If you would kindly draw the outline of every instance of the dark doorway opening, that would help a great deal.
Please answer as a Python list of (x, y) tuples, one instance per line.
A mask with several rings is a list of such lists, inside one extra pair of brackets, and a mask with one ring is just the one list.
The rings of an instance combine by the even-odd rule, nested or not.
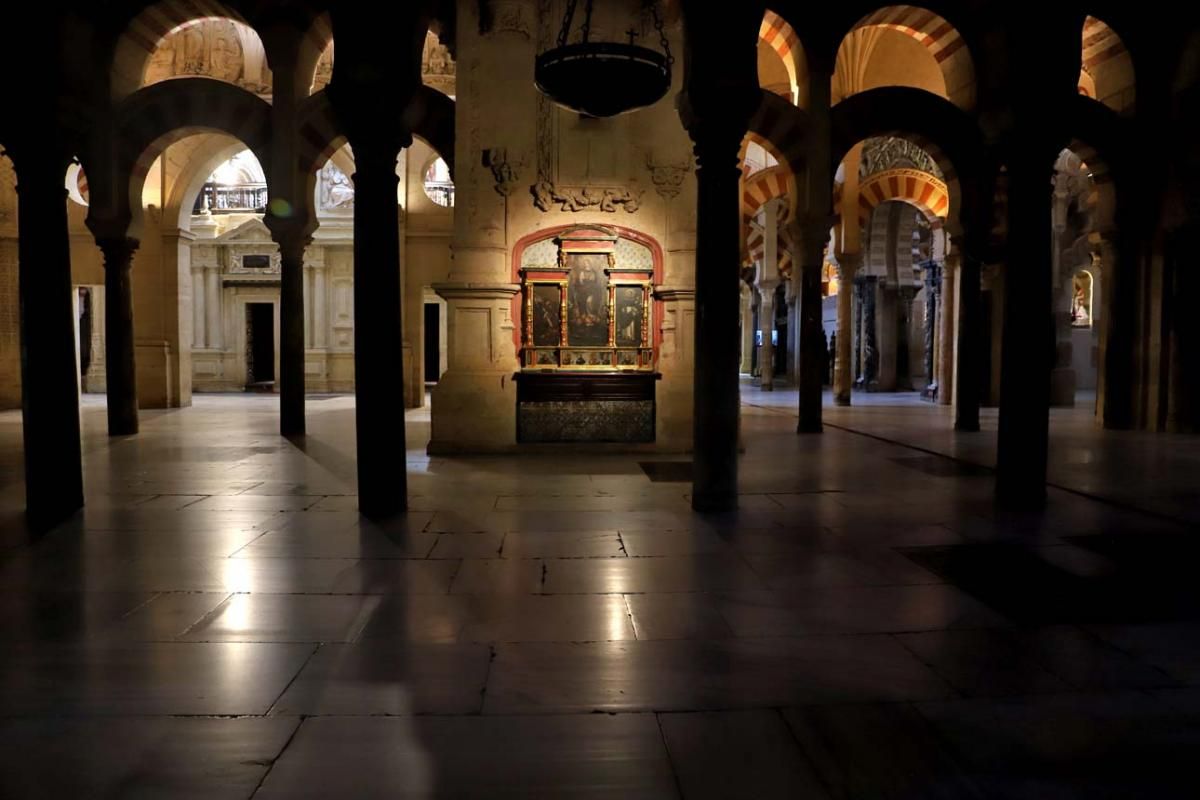
[(270, 303), (246, 303), (246, 352), (247, 388), (273, 389), (275, 380), (274, 304)]
[(440, 377), (440, 355), (441, 351), (440, 330), (440, 323), (441, 309), (438, 303), (425, 303), (424, 308), (424, 382), (429, 383), (436, 383)]

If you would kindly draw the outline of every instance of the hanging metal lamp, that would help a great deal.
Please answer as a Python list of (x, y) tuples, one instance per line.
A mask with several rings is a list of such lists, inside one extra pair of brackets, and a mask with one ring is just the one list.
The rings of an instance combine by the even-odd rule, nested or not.
[(568, 43), (578, 0), (568, 0), (567, 9), (555, 47), (537, 56), (535, 64), (535, 84), (540, 91), (560, 106), (589, 117), (610, 117), (654, 104), (665, 96), (670, 87), (674, 59), (671, 53), (661, 17), (653, 0), (645, 3), (660, 37), (662, 52), (635, 44), (636, 33), (630, 30), (628, 43), (590, 41), (593, 0), (586, 0), (580, 41)]

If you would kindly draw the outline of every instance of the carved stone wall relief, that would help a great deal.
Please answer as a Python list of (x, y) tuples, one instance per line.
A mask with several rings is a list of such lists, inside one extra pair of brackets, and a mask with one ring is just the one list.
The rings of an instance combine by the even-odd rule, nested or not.
[(688, 159), (669, 163), (657, 163), (652, 156), (647, 156), (646, 164), (656, 191), (664, 199), (672, 199), (680, 193), (683, 183), (687, 176), (692, 170), (692, 161)]
[(507, 148), (490, 148), (484, 150), (482, 161), (484, 166), (490, 168), (494, 181), (494, 187), (497, 193), (506, 198), (512, 195), (519, 185), (519, 173), (524, 165), (524, 160), (510, 158)]
[(578, 212), (586, 210), (597, 210), (608, 213), (615, 213), (620, 205), (628, 214), (639, 211), (644, 190), (637, 188), (588, 186), (580, 187), (561, 186), (547, 181), (540, 181), (530, 187), (534, 205), (543, 212), (549, 212), (558, 204), (560, 211)]

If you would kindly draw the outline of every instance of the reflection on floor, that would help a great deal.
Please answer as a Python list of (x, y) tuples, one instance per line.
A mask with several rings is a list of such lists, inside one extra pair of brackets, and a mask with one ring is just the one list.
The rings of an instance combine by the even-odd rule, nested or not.
[[(643, 467), (641, 457), (577, 455), (467, 459), (427, 458), (428, 414), (411, 413), (407, 459), (414, 510), (394, 526), (370, 526), (354, 514), (353, 401), (338, 397), (309, 405), (309, 438), (301, 448), (274, 435), (278, 400), (269, 396), (201, 396), (191, 410), (144, 413), (141, 436), (109, 443), (101, 405), (85, 403), (87, 511), (32, 545), (19, 532), (20, 415), (0, 414), (0, 511), (4, 516), (0, 590), (0, 797), (152, 796), (279, 797), (1173, 798), (1200, 795), (1193, 760), (1200, 741), (1200, 596), (1193, 576), (1198, 546), (1187, 528), (1162, 518), (1193, 513), (1196, 440), (1096, 432), (1079, 412), (1055, 413), (1054, 481), (1146, 505), (1157, 517), (1054, 489), (1046, 513), (1013, 517), (993, 512), (987, 462), (990, 436), (947, 434), (948, 411), (921, 403), (829, 410), (830, 429), (821, 438), (794, 435), (794, 393), (745, 391), (742, 511), (704, 518), (689, 511), (684, 467)], [(920, 451), (841, 429), (854, 428), (919, 445)], [(1124, 485), (1115, 470), (1122, 463), (1136, 467)]]

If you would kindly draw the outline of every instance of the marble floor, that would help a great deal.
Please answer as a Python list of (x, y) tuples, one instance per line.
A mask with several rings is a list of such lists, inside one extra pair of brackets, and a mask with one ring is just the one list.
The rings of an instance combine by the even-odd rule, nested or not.
[[(427, 457), (428, 412), (408, 414), (411, 513), (386, 527), (362, 522), (354, 512), (353, 402), (347, 397), (310, 397), (308, 439), (296, 443), (275, 436), (277, 397), (200, 395), (189, 410), (144, 413), (139, 437), (108, 441), (102, 403), (87, 397), (84, 409), (87, 510), (36, 541), (20, 529), (20, 415), (0, 415), (0, 797), (431, 798), (1196, 798), (1200, 791), (1194, 760), (1200, 744), (1200, 542), (1190, 530), (1200, 449), (1195, 439), (1097, 433), (1082, 412), (1056, 412), (1049, 506), (1043, 514), (1010, 516), (992, 509), (988, 433), (955, 437), (945, 410), (900, 399), (830, 412), (824, 436), (795, 436), (795, 393), (745, 390), (740, 511), (705, 518), (689, 511), (686, 459), (580, 454), (463, 459)], [(646, 469), (646, 460), (682, 462)]]

